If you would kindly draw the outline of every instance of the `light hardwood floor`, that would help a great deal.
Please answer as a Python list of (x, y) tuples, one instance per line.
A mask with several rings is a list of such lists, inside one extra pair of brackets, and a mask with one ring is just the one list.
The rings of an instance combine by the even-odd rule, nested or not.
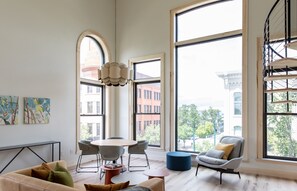
[[(223, 174), (223, 182), (220, 186), (219, 181), (219, 172), (218, 172), (201, 167), (199, 169), (198, 175), (195, 177), (196, 167), (192, 167), (189, 171), (173, 171), (169, 170), (170, 175), (165, 177), (165, 185), (166, 191), (293, 191), (297, 190), (297, 181), (264, 176), (253, 175), (241, 173), (241, 179), (239, 179), (238, 175), (232, 174)], [(100, 181), (99, 178), (99, 173), (76, 173), (74, 169), (71, 170), (71, 172), (74, 180), (76, 184), (81, 184), (83, 189), (83, 183), (96, 184), (103, 184), (104, 178)], [(151, 169), (159, 169), (166, 168), (166, 164), (162, 161), (154, 161), (150, 160)], [(145, 164), (145, 160), (140, 158), (132, 158), (131, 156), (133, 164), (137, 164), (140, 165)], [(127, 164), (127, 157), (124, 157), (124, 164)]]

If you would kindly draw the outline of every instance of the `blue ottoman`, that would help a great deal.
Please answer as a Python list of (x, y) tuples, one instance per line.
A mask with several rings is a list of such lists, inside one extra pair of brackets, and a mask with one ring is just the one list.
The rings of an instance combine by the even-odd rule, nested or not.
[(168, 152), (166, 155), (166, 164), (168, 169), (172, 170), (181, 171), (185, 171), (191, 169), (191, 154), (183, 152)]

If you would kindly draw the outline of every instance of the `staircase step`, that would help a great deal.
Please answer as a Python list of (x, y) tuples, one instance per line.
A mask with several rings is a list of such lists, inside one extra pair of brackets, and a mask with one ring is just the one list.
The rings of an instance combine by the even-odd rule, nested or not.
[(294, 42), (291, 42), (285, 45), (285, 47), (287, 47), (294, 50), (297, 50), (297, 41), (292, 41)]
[(278, 89), (271, 89), (263, 91), (266, 93), (270, 93), (285, 92), (297, 92), (297, 88), (280, 88)]
[(280, 80), (291, 79), (297, 78), (297, 75), (295, 74), (291, 74), (293, 75), (278, 75), (268, 76), (264, 77), (264, 81)]
[(270, 66), (274, 67), (274, 69), (280, 68), (293, 67), (297, 67), (297, 59), (293, 58), (283, 58), (272, 62), (267, 65)]

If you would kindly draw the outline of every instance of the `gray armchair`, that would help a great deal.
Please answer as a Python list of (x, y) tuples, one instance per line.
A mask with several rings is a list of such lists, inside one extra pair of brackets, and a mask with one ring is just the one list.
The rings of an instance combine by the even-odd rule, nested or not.
[(244, 140), (242, 137), (232, 136), (223, 136), (220, 141), (220, 143), (227, 144), (233, 144), (234, 146), (232, 150), (227, 159), (222, 159), (221, 157), (223, 156), (224, 152), (215, 150), (211, 150), (207, 152), (200, 153), (196, 158), (196, 160), (198, 163), (196, 171), (196, 175), (197, 177), (198, 169), (200, 166), (204, 167), (218, 171), (220, 171), (220, 184), (222, 184), (222, 175), (223, 173), (227, 173), (238, 174), (239, 178), (241, 178), (240, 173), (235, 171), (233, 171), (239, 167), (243, 157), (244, 144)]
[[(123, 148), (122, 146), (99, 146), (100, 154), (102, 161), (102, 165), (104, 165), (108, 162), (116, 163), (116, 162), (121, 156)], [(100, 180), (102, 179), (104, 171), (100, 168)]]
[[(80, 173), (81, 172), (98, 172), (99, 170), (100, 164), (99, 147), (90, 143), (91, 142), (86, 140), (82, 140), (78, 142), (79, 149), (81, 150), (81, 154), (79, 155), (76, 167), (76, 172)], [(81, 166), (82, 159), (84, 155), (95, 155), (96, 157), (96, 166)], [(94, 171), (85, 170), (85, 171), (80, 169), (85, 169), (87, 168), (96, 168), (96, 170)]]
[[(148, 157), (145, 151), (148, 147), (148, 141), (138, 141), (136, 145), (129, 146), (128, 149), (128, 155), (129, 153), (128, 162), (128, 171), (132, 171), (130, 169), (130, 167), (148, 167), (150, 168)], [(147, 164), (146, 166), (134, 166), (130, 165), (130, 156), (133, 154), (141, 154), (145, 155)]]
[[(122, 147), (121, 156), (120, 157), (122, 166), (123, 164), (123, 154), (125, 153), (125, 149), (126, 148)], [(108, 139), (125, 139), (123, 137), (115, 136), (107, 138)]]

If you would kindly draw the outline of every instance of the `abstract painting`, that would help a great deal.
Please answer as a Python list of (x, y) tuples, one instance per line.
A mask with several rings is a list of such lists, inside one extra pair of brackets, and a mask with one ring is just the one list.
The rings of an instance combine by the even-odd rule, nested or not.
[(25, 97), (24, 100), (24, 123), (27, 124), (45, 124), (49, 123), (50, 115), (50, 99), (48, 98), (39, 98)]
[(18, 124), (18, 103), (19, 97), (17, 96), (0, 96), (0, 125), (14, 125)]

